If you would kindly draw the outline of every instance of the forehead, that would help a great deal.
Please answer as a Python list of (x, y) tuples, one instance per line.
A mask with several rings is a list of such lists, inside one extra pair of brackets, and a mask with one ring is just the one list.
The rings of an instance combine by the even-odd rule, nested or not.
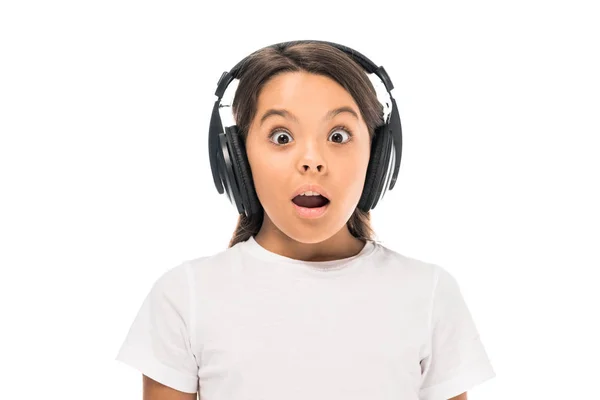
[[(317, 110), (321, 113), (335, 107), (347, 105), (354, 107), (358, 112), (358, 107), (352, 96), (338, 83), (333, 79), (329, 77), (305, 72), (285, 72), (277, 75), (270, 79), (263, 87), (259, 95), (257, 104), (258, 110), (262, 110), (273, 107), (278, 107), (292, 109), (297, 109), (300, 114), (302, 110), (308, 113), (313, 112)], [(324, 106), (327, 110), (323, 110)]]

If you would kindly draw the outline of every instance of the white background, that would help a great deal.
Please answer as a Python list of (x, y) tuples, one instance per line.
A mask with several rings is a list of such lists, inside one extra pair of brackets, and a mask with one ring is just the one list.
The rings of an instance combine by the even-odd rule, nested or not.
[(235, 209), (214, 188), (207, 155), (207, 130), (217, 79), (247, 53), (277, 41), (318, 38), (351, 46), (386, 68), (392, 78), (403, 124), (404, 148), (398, 184), (373, 211), (374, 226), (382, 243), (411, 257), (442, 265), (456, 276), (472, 311), (498, 376), (470, 391), (470, 399), (554, 399), (597, 398), (599, 318), (598, 271), (600, 267), (599, 120), (599, 17), (591, 1), (548, 1), (356, 2), (172, 2), (170, 1), (4, 1), (0, 7), (0, 301), (2, 398), (29, 399), (37, 394), (64, 399), (141, 399), (141, 374), (113, 360), (142, 301), (156, 278), (179, 262), (225, 249), (236, 222)]

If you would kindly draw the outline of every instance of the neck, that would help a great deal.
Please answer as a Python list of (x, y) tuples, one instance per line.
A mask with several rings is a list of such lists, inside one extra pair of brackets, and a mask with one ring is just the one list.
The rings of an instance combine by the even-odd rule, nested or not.
[(339, 231), (335, 234), (327, 239), (316, 243), (306, 243), (300, 242), (288, 236), (278, 229), (265, 215), (263, 223), (259, 231), (255, 236), (256, 242), (264, 248), (274, 253), (293, 259), (307, 261), (328, 261), (352, 257), (359, 253), (365, 245), (365, 241), (352, 236), (346, 225)]

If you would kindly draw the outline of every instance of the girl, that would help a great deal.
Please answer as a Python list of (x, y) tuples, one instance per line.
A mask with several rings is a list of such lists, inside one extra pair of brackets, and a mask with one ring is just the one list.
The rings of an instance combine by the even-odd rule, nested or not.
[[(188, 260), (171, 269), (156, 281), (135, 319), (116, 358), (142, 372), (144, 399), (194, 399), (198, 393), (201, 400), (419, 400), (466, 399), (467, 389), (496, 376), (455, 278), (442, 267), (402, 255), (375, 241), (369, 215), (386, 188), (393, 188), (400, 159), (401, 141), (398, 111), (390, 92), (393, 87), (387, 74), (359, 53), (341, 45), (316, 40), (281, 43), (258, 50), (239, 63), (219, 81), (209, 136), (210, 161), (218, 191), (227, 195), (241, 214), (228, 248), (211, 255)], [(220, 97), (233, 78), (240, 79), (231, 108), (237, 124), (222, 131), (219, 114)], [(392, 108), (387, 118), (367, 72), (381, 77), (390, 97)]]

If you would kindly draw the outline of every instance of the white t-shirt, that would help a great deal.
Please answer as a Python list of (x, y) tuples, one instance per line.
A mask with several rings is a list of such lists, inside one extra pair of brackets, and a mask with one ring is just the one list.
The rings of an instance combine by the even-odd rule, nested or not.
[(334, 261), (308, 262), (293, 259), (268, 251), (251, 238), (211, 256), (188, 260), (164, 273), (156, 282), (145, 299), (116, 358), (155, 380), (180, 391), (191, 393), (199, 391), (201, 400), (446, 400), (496, 376), (469, 311), (454, 277), (439, 266), (404, 256), (378, 243), (369, 241), (357, 256)]

